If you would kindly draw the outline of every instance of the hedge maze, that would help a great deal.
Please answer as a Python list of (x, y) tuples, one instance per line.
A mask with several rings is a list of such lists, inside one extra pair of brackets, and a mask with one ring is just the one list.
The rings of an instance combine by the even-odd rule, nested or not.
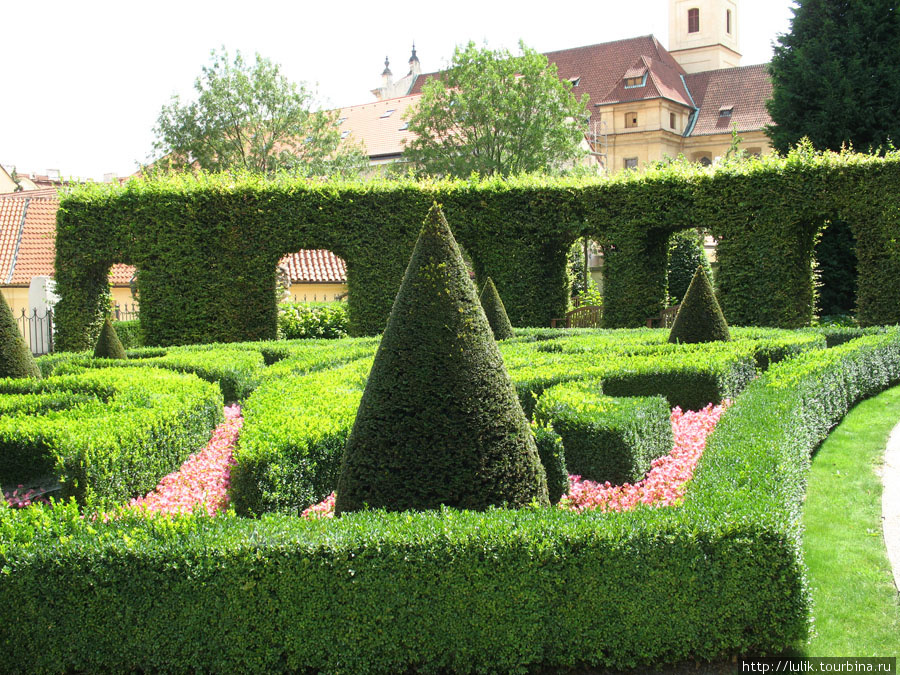
[(801, 146), (785, 158), (771, 157), (704, 170), (679, 164), (604, 179), (522, 178), (508, 181), (324, 183), (286, 177), (270, 180), (246, 176), (186, 176), (131, 181), (122, 187), (88, 186), (63, 199), (58, 217), (57, 252), (57, 347), (79, 351), (93, 345), (104, 319), (107, 271), (113, 262), (133, 263), (140, 269), (141, 321), (147, 345), (163, 345), (272, 339), (276, 334), (275, 263), (282, 255), (305, 248), (328, 248), (347, 261), (351, 332), (358, 336), (382, 332), (421, 224), (432, 202), (442, 203), (456, 237), (471, 256), (480, 287), (491, 276), (514, 326), (544, 326), (565, 312), (567, 299), (566, 254), (573, 240), (584, 235), (602, 243), (605, 254), (605, 327), (639, 327), (666, 303), (666, 252), (670, 235), (689, 227), (707, 227), (718, 240), (717, 294), (728, 324), (794, 328), (809, 325), (814, 306), (813, 253), (817, 234), (826, 220), (837, 218), (850, 222), (858, 245), (858, 319), (863, 326), (900, 322), (900, 218), (900, 155), (817, 154)]

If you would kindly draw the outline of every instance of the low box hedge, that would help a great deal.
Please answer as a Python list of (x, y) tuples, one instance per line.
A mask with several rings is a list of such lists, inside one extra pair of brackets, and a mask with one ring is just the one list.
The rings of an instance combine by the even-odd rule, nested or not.
[(637, 482), (648, 472), (653, 460), (671, 452), (674, 442), (668, 402), (662, 397), (611, 398), (603, 395), (599, 381), (588, 381), (555, 386), (543, 392), (538, 401), (534, 414), (536, 423), (551, 426), (562, 439), (568, 473), (601, 483), (608, 482), (614, 485)]
[(85, 370), (30, 383), (26, 380), (0, 380), (0, 485), (8, 487), (52, 476), (62, 485), (62, 496), (72, 496), (81, 504), (96, 507), (109, 507), (155, 488), (160, 478), (178, 467), (187, 457), (205, 444), (212, 430), (222, 417), (221, 397), (216, 387), (194, 377), (156, 369), (123, 367)]
[(681, 507), (602, 513), (575, 513), (554, 508), (468, 512), (441, 510), (415, 514), (364, 512), (332, 520), (310, 520), (270, 513), (258, 519), (131, 517), (104, 524), (84, 519), (72, 507), (0, 509), (0, 647), (10, 672), (125, 671), (317, 671), (334, 673), (459, 672), (528, 673), (540, 668), (634, 668), (686, 661), (720, 660), (741, 654), (777, 654), (806, 640), (810, 625), (810, 596), (802, 556), (800, 514), (809, 455), (854, 402), (900, 381), (900, 331), (864, 337), (834, 349), (811, 351), (781, 362), (746, 387), (715, 428)]

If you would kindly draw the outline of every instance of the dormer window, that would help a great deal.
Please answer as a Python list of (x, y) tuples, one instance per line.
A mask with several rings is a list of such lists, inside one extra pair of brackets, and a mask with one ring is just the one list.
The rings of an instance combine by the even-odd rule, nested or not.
[(408, 122), (404, 122), (400, 128), (398, 129), (401, 131), (408, 130), (409, 125)]
[(569, 78), (569, 82), (570, 82), (573, 88), (579, 86), (581, 77), (577, 76), (578, 77), (573, 77)]
[(396, 109), (388, 109), (379, 117), (382, 119), (387, 118), (391, 116), (394, 113)]
[(719, 109), (719, 118), (731, 118), (733, 111), (733, 106), (724, 106)]
[(347, 138), (350, 134), (351, 133), (350, 130), (343, 130), (341, 134), (341, 138), (342, 140)]
[(646, 85), (647, 77), (646, 71), (643, 75), (635, 77), (626, 77), (624, 80), (624, 85), (626, 89), (633, 88), (637, 88), (642, 87)]
[(700, 10), (697, 8), (693, 8), (688, 10), (688, 33), (697, 33), (700, 31), (699, 20)]
[(347, 117), (339, 117), (335, 122), (335, 126), (339, 126), (340, 125), (345, 121), (346, 121)]

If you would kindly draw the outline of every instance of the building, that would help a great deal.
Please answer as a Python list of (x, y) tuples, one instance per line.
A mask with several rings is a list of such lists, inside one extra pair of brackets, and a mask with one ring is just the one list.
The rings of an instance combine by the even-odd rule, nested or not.
[[(733, 129), (742, 137), (742, 149), (754, 155), (773, 151), (764, 130), (771, 121), (765, 106), (772, 91), (765, 64), (742, 66), (739, 45), (740, 18), (738, 0), (669, 0), (669, 49), (651, 35), (546, 53), (549, 61), (556, 64), (560, 78), (570, 81), (577, 96), (588, 93), (590, 118), (584, 134), (599, 168), (614, 172), (681, 155), (692, 161), (709, 164), (724, 156), (731, 146)], [(415, 105), (426, 81), (440, 73), (421, 73), (414, 46), (408, 74), (395, 82), (386, 63), (381, 86), (371, 91), (379, 101), (340, 110), (344, 134), (365, 145), (374, 165), (399, 160), (409, 135), (397, 114)]]

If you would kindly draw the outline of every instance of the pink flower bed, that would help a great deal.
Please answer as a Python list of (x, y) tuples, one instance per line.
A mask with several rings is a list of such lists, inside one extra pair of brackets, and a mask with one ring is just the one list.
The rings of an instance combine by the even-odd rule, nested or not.
[[(601, 484), (583, 479), (579, 476), (569, 475), (570, 493), (561, 500), (559, 507), (576, 511), (599, 509), (603, 511), (624, 511), (632, 509), (639, 503), (660, 507), (676, 505), (683, 498), (687, 483), (691, 478), (705, 447), (706, 437), (714, 429), (722, 414), (732, 402), (726, 400), (716, 407), (711, 404), (702, 410), (683, 412), (677, 407), (670, 413), (674, 439), (674, 448), (670, 454), (653, 461), (651, 469), (642, 481), (635, 484), (612, 485), (608, 483)], [(332, 492), (325, 500), (308, 508), (302, 513), (302, 517), (333, 517), (336, 494)]]
[(674, 437), (674, 447), (671, 453), (652, 462), (651, 469), (644, 479), (634, 484), (612, 485), (608, 482), (602, 484), (583, 479), (579, 476), (569, 476), (570, 492), (560, 501), (560, 507), (578, 511), (589, 509), (599, 509), (603, 511), (624, 511), (632, 509), (640, 503), (659, 507), (676, 505), (683, 499), (687, 483), (692, 477), (705, 447), (707, 436), (715, 427), (725, 409), (731, 404), (729, 400), (718, 406), (708, 405), (704, 410), (683, 412), (677, 407), (671, 412), (671, 420)]
[(164, 477), (155, 490), (144, 497), (133, 499), (128, 506), (154, 512), (170, 514), (190, 513), (197, 508), (212, 516), (226, 509), (229, 502), (230, 468), (234, 464), (233, 450), (243, 422), (239, 404), (224, 408), (225, 422), (215, 429), (210, 440), (204, 449), (188, 458), (179, 470)]

